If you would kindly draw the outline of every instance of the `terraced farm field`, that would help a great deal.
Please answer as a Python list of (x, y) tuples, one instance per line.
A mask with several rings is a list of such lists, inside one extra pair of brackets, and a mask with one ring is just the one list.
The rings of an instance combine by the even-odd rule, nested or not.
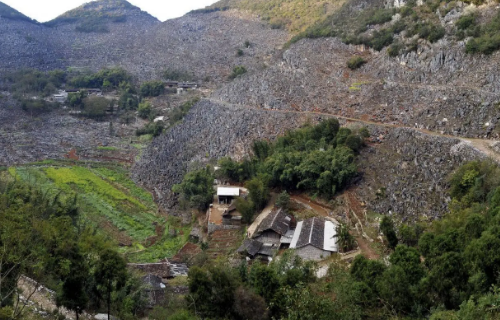
[(232, 253), (234, 253), (239, 246), (240, 246), (243, 239), (243, 229), (236, 229), (232, 230), (218, 230), (212, 233), (209, 240), (208, 247), (206, 251), (209, 259), (216, 259), (222, 256), (227, 256)]
[[(77, 204), (80, 210), (81, 223), (88, 225), (105, 234), (120, 246), (120, 251), (126, 255), (130, 261), (151, 262), (167, 257), (172, 257), (186, 243), (190, 230), (190, 226), (181, 226), (179, 221), (160, 215), (151, 195), (148, 191), (139, 187), (130, 179), (127, 171), (124, 167), (114, 164), (90, 163), (73, 163), (61, 161), (54, 162), (48, 161), (30, 165), (9, 168), (8, 172), (15, 178), (37, 186), (49, 196), (70, 200), (76, 196)], [(173, 232), (164, 232), (172, 229), (176, 230)]]

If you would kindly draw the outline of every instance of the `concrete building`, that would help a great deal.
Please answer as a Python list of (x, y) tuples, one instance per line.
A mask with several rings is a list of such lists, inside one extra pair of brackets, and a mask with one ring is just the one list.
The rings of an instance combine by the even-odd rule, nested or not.
[(237, 187), (218, 187), (217, 190), (218, 203), (221, 204), (231, 204), (234, 199), (240, 196), (240, 189)]

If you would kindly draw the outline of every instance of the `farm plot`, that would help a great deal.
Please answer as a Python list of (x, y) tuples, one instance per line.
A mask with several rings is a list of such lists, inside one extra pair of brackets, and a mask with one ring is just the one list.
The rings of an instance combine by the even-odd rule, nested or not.
[(218, 230), (212, 233), (209, 240), (208, 244), (208, 248), (206, 251), (209, 259), (215, 259), (222, 256), (227, 256), (235, 251), (240, 245), (243, 239), (243, 234), (242, 229), (234, 229), (230, 230)]
[[(63, 162), (34, 164), (18, 167), (11, 167), (8, 171), (13, 177), (37, 186), (48, 195), (71, 200), (76, 196), (77, 203), (83, 223), (93, 227), (115, 241), (122, 247), (120, 251), (124, 253), (131, 253), (131, 260), (148, 262), (174, 255), (177, 250), (183, 246), (190, 231), (189, 226), (177, 227), (177, 223), (168, 220), (164, 217), (157, 214), (157, 208), (150, 193), (134, 184), (128, 176), (126, 169), (118, 165), (92, 164), (72, 166)], [(171, 227), (179, 230), (173, 235), (164, 233)]]

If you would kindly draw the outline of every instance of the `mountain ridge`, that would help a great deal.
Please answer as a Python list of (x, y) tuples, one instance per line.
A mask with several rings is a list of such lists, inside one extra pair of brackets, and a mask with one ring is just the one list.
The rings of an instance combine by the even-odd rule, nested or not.
[(37, 24), (38, 22), (35, 20), (27, 16), (15, 9), (2, 2), (0, 2), (0, 17), (12, 20), (17, 20), (24, 21)]

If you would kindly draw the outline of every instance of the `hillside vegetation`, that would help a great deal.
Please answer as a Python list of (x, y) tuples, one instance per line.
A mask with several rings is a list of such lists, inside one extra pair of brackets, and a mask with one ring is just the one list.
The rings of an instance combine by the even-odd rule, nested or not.
[[(164, 217), (157, 215), (157, 208), (150, 193), (143, 189), (138, 187), (131, 181), (125, 168), (115, 165), (107, 165), (93, 164), (89, 166), (72, 166), (63, 162), (48, 161), (37, 165), (9, 168), (10, 175), (37, 188), (43, 192), (64, 200), (69, 199), (76, 196), (76, 201), (83, 223), (96, 229), (118, 244), (124, 247), (120, 250), (126, 254), (130, 254), (129, 258), (133, 261), (154, 261), (167, 256), (173, 256), (177, 251), (187, 240), (187, 236), (190, 232), (189, 227), (179, 227), (177, 221), (171, 220), (167, 221)], [(171, 237), (164, 234), (165, 229), (171, 228), (183, 230), (181, 237)]]
[(261, 16), (263, 20), (269, 22), (272, 28), (283, 28), (295, 33), (302, 31), (315, 22), (323, 19), (334, 12), (339, 9), (346, 0), (336, 0), (332, 1), (318, 0), (227, 0), (222, 0), (211, 6), (206, 9), (198, 10), (198, 12), (209, 12), (215, 10), (223, 10), (231, 8), (246, 10), (253, 12)]

